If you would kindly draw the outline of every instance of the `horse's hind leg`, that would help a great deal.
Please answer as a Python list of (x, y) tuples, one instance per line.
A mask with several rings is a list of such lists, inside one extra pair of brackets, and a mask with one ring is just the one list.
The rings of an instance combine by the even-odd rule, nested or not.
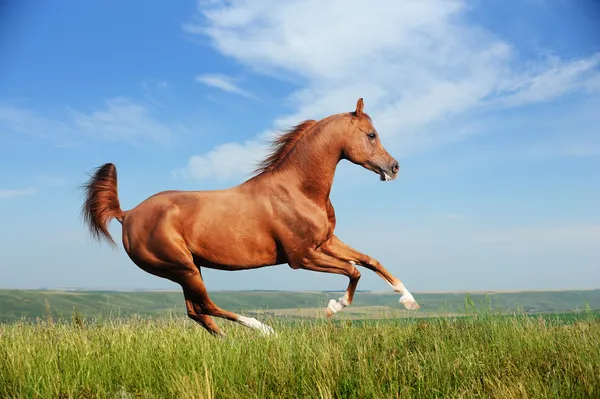
[(184, 294), (186, 306), (188, 317), (195, 321), (203, 327), (212, 334), (216, 336), (223, 336), (224, 334), (212, 318), (211, 316), (201, 313), (197, 313), (193, 302), (190, 298), (190, 295), (185, 288), (184, 290)]
[(180, 285), (183, 290), (188, 317), (195, 321), (210, 333), (216, 336), (224, 335), (218, 326), (209, 315), (203, 313), (194, 304), (193, 297), (193, 293), (188, 290), (185, 283), (187, 276), (199, 274), (199, 271), (193, 260), (192, 254), (184, 248), (170, 241), (158, 243), (155, 247), (161, 251), (157, 253), (156, 248), (153, 253), (130, 252), (129, 245), (125, 245), (125, 249), (132, 260), (139, 268), (153, 275), (167, 279)]
[[(256, 329), (267, 335), (274, 332), (271, 327), (262, 323), (254, 318), (245, 317), (229, 311), (222, 309), (212, 302), (208, 295), (203, 281), (199, 271), (189, 274), (180, 282), (186, 294), (186, 303), (190, 302), (196, 318), (199, 315), (208, 316), (208, 319), (204, 318), (204, 322), (208, 321), (220, 332), (214, 321), (210, 319), (210, 316), (223, 318), (240, 324), (250, 328)], [(188, 315), (195, 320), (190, 314), (188, 306)]]

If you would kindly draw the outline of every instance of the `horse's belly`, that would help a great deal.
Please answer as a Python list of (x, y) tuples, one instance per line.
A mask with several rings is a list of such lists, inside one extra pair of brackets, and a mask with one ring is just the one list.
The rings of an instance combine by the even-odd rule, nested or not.
[(219, 232), (218, 234), (199, 237), (195, 240), (192, 250), (196, 263), (201, 266), (224, 270), (235, 270), (255, 268), (283, 263), (286, 261), (278, 253), (277, 246), (273, 238), (267, 234), (258, 232), (252, 233), (237, 233), (233, 232), (226, 234)]

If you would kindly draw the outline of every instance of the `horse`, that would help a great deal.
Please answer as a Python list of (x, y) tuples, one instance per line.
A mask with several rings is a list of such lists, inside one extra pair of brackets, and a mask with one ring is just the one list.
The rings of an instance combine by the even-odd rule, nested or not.
[(384, 268), (380, 262), (342, 242), (335, 234), (336, 218), (330, 195), (337, 164), (343, 159), (378, 174), (381, 181), (392, 181), (399, 175), (399, 164), (384, 148), (368, 114), (363, 111), (364, 101), (359, 97), (354, 111), (334, 114), (319, 120), (307, 120), (278, 135), (271, 144), (271, 151), (248, 179), (238, 185), (221, 190), (185, 191), (174, 190), (158, 192), (126, 212), (121, 209), (117, 187), (117, 172), (114, 164), (107, 163), (95, 169), (83, 187), (85, 197), (81, 212), (93, 239), (106, 240), (114, 249), (117, 245), (108, 230), (109, 223), (115, 218), (122, 226), (122, 244), (131, 261), (144, 271), (169, 280), (181, 286), (188, 316), (216, 337), (225, 335), (212, 317), (224, 318), (268, 335), (274, 333), (273, 329), (255, 318), (247, 317), (220, 308), (210, 299), (202, 277), (201, 267), (230, 271), (245, 270), (287, 264), (292, 268), (347, 276), (349, 281), (345, 294), (338, 299), (330, 299), (324, 314), (329, 318), (351, 304), (361, 275), (356, 266), (361, 266), (376, 273), (401, 295), (399, 301), (407, 310), (418, 310), (420, 306), (401, 281)]

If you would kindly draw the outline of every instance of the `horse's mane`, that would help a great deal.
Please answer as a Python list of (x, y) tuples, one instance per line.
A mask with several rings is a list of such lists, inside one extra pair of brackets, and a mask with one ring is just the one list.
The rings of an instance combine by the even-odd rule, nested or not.
[[(258, 165), (254, 172), (255, 175), (274, 170), (283, 162), (293, 149), (299, 140), (305, 135), (308, 130), (318, 123), (316, 120), (306, 120), (280, 134), (272, 141), (270, 154), (262, 161)], [(372, 120), (369, 115), (363, 112), (360, 117), (363, 117), (370, 121)], [(332, 117), (340, 117), (347, 114), (339, 114)], [(353, 112), (349, 114), (354, 117), (357, 115)], [(326, 118), (326, 120), (330, 120), (330, 118)]]
[(306, 132), (318, 122), (315, 120), (306, 120), (279, 135), (273, 141), (271, 145), (271, 153), (260, 163), (253, 173), (258, 174), (276, 169), (284, 160), (289, 154), (299, 140), (303, 137)]

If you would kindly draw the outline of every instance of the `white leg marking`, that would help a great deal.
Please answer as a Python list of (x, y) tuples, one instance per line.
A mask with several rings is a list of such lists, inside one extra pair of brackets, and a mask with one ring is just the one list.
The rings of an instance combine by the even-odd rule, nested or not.
[[(335, 299), (331, 299), (328, 304), (327, 309), (331, 311), (334, 314), (340, 311), (349, 305), (348, 295), (347, 291), (345, 294), (336, 301)], [(355, 265), (357, 264), (353, 261), (349, 261), (350, 264)]]
[(416, 310), (420, 308), (420, 306), (416, 301), (412, 295), (408, 290), (405, 290), (404, 294), (400, 298), (399, 302), (404, 305), (406, 309), (411, 310)]
[(349, 301), (347, 297), (347, 294), (345, 294), (345, 295), (339, 298), (339, 302), (343, 307), (347, 307), (349, 305)]
[(399, 301), (406, 309), (411, 310), (416, 310), (420, 308), (420, 305), (416, 301), (413, 296), (405, 287), (401, 282), (394, 284), (388, 283), (392, 288), (396, 292), (398, 292), (402, 294)]
[(343, 307), (334, 299), (331, 299), (328, 304), (327, 309), (328, 309), (334, 314), (342, 310)]
[(250, 328), (260, 330), (263, 334), (268, 335), (272, 334), (275, 332), (274, 331), (271, 327), (267, 325), (262, 323), (256, 319), (243, 316), (239, 316), (238, 321), (243, 325)]
[(328, 304), (327, 309), (328, 309), (334, 314), (340, 311), (349, 305), (349, 302), (347, 298), (347, 294), (345, 294), (345, 295), (341, 297), (336, 301), (335, 299), (331, 299)]

